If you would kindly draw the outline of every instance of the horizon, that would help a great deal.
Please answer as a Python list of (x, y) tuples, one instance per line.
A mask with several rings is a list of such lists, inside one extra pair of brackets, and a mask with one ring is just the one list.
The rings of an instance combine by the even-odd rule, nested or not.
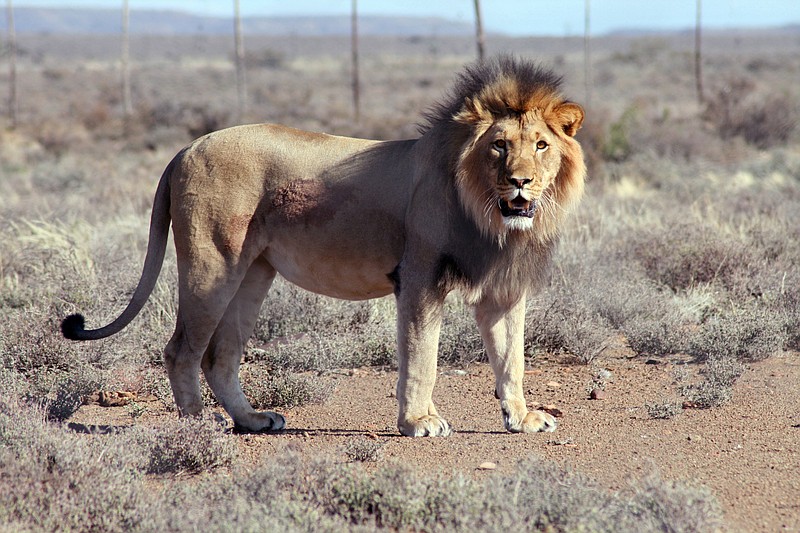
[[(582, 35), (584, 30), (584, 2), (579, 0), (566, 0), (556, 5), (547, 6), (548, 14), (546, 19), (537, 16), (536, 4), (531, 0), (504, 0), (501, 11), (495, 8), (501, 3), (492, 0), (484, 0), (481, 4), (482, 19), (485, 32), (513, 36), (567, 36)], [(606, 0), (601, 7), (593, 3), (590, 8), (590, 34), (597, 35), (629, 31), (657, 32), (684, 31), (694, 28), (696, 13), (696, 1), (647, 3), (630, 0)], [(772, 28), (800, 25), (800, 1), (787, 6), (785, 0), (762, 0), (757, 6), (738, 0), (706, 0), (702, 5), (701, 23), (704, 28), (711, 30)], [(401, 3), (389, 3), (378, 0), (362, 0), (358, 5), (358, 15), (364, 16), (409, 17), (433, 17), (463, 24), (474, 24), (474, 4), (466, 0), (441, 0), (434, 5), (424, 0), (407, 0)], [(270, 3), (242, 0), (239, 5), (242, 18), (272, 17), (349, 16), (351, 1), (304, 0), (295, 2), (290, 6), (281, 6)], [(171, 11), (202, 17), (233, 18), (233, 4), (216, 0), (130, 0), (129, 5), (130, 11)], [(49, 8), (73, 10), (90, 9), (120, 10), (122, 4), (117, 0), (83, 0), (78, 4), (70, 0), (16, 0), (13, 8)], [(509, 18), (508, 12), (516, 14)]]

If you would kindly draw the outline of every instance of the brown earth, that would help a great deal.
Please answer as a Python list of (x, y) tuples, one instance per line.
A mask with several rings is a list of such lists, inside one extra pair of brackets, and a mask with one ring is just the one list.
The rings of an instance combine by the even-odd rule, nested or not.
[[(735, 385), (733, 400), (723, 407), (708, 410), (686, 409), (671, 419), (651, 419), (645, 404), (677, 399), (672, 363), (615, 355), (600, 359), (595, 366), (566, 366), (545, 360), (526, 374), (525, 387), (528, 400), (553, 405), (561, 411), (556, 433), (510, 434), (503, 429), (498, 403), (494, 398), (491, 368), (479, 363), (465, 371), (443, 370), (438, 379), (434, 400), (457, 432), (447, 438), (404, 438), (395, 429), (395, 372), (363, 369), (332, 375), (336, 390), (326, 403), (284, 410), (288, 429), (280, 434), (239, 436), (243, 460), (261, 461), (264, 456), (290, 449), (304, 453), (339, 452), (348, 439), (367, 436), (384, 443), (381, 461), (397, 460), (415, 465), (422, 470), (465, 471), (481, 477), (512, 471), (518, 460), (534, 454), (588, 475), (612, 491), (654, 470), (664, 478), (700, 483), (711, 489), (722, 505), (729, 531), (800, 531), (800, 394), (800, 355), (788, 352), (751, 365)], [(131, 417), (123, 407), (102, 407), (96, 404), (83, 406), (71, 421), (87, 424), (130, 424)], [(586, 389), (598, 365), (611, 371), (613, 380), (606, 383), (603, 400), (590, 400)], [(175, 416), (154, 407), (149, 403), (147, 417)], [(495, 472), (477, 469), (484, 461), (497, 464)]]

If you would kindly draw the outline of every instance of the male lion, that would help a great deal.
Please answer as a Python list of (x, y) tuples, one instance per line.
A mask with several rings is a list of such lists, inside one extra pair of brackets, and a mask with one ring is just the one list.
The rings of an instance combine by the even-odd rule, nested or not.
[(270, 285), (277, 274), (305, 289), (337, 298), (361, 300), (395, 293), (397, 310), (399, 432), (409, 436), (447, 436), (452, 429), (433, 404), (432, 395), (437, 369), (437, 348), (445, 295), (457, 288), (475, 309), (476, 321), (496, 377), (496, 389), (506, 429), (512, 432), (554, 431), (557, 421), (544, 411), (528, 411), (523, 394), (523, 334), (526, 294), (542, 285), (564, 215), (582, 196), (585, 174), (582, 150), (574, 138), (585, 116), (581, 107), (560, 95), (558, 76), (528, 61), (505, 57), (465, 68), (447, 99), (429, 112), (419, 139), (382, 142), (310, 133), (275, 125), (249, 125), (230, 128), (201, 137), (178, 154), (167, 167), (155, 193), (148, 248), (141, 279), (126, 309), (109, 326), (85, 331), (82, 315), (71, 315), (61, 325), (65, 337), (78, 340), (100, 339), (119, 332), (139, 313), (154, 287), (164, 258), (170, 222), (174, 233), (179, 279), (179, 307), (176, 329), (165, 350), (165, 364), (180, 415), (197, 415), (203, 409), (198, 375), (201, 368), (215, 396), (240, 430), (251, 431), (281, 430), (286, 419), (275, 412), (256, 412), (243, 394), (238, 377), (240, 359)]

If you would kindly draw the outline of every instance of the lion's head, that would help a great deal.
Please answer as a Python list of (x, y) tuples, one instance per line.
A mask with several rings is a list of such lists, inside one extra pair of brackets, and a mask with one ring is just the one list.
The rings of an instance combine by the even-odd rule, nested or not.
[(581, 147), (574, 137), (582, 123), (585, 114), (580, 106), (565, 99), (560, 92), (560, 79), (552, 73), (530, 62), (504, 57), (492, 62), (480, 63), (468, 69), (461, 75), (449, 100), (429, 115), (430, 129), (441, 126), (450, 142), (455, 142), (456, 159), (452, 163), (460, 202), (484, 234), (498, 238), (502, 243), (511, 232), (526, 232), (543, 243), (550, 241), (557, 235), (563, 216), (582, 196), (586, 171)]

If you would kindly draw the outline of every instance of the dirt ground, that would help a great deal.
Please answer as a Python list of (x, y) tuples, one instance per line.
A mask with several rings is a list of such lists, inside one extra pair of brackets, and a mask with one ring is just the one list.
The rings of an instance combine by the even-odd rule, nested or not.
[[(263, 457), (289, 448), (309, 454), (340, 450), (349, 439), (370, 437), (384, 443), (381, 461), (397, 460), (416, 465), (422, 470), (466, 471), (482, 477), (512, 471), (518, 460), (534, 454), (588, 475), (612, 491), (625, 487), (628, 482), (656, 469), (664, 479), (687, 480), (709, 486), (722, 505), (728, 530), (747, 532), (800, 531), (800, 394), (800, 355), (788, 352), (751, 365), (735, 385), (733, 400), (723, 407), (708, 410), (686, 409), (672, 419), (651, 419), (644, 404), (679, 398), (674, 388), (674, 365), (669, 362), (630, 358), (619, 354), (600, 359), (594, 367), (544, 361), (526, 374), (525, 387), (528, 401), (554, 406), (561, 411), (557, 432), (523, 435), (504, 432), (498, 403), (493, 396), (493, 379), (489, 366), (478, 363), (465, 371), (443, 370), (439, 376), (434, 398), (440, 411), (457, 431), (448, 438), (404, 438), (395, 429), (395, 372), (365, 369), (334, 374), (335, 392), (326, 403), (285, 410), (288, 430), (276, 435), (239, 435), (243, 460), (262, 461)], [(85, 424), (113, 424), (132, 420), (125, 409), (85, 405), (71, 420)], [(585, 389), (598, 365), (611, 371), (613, 380), (606, 383), (604, 400), (590, 400)], [(151, 403), (146, 418), (175, 415), (153, 409)], [(477, 469), (484, 461), (497, 464), (496, 471)]]

